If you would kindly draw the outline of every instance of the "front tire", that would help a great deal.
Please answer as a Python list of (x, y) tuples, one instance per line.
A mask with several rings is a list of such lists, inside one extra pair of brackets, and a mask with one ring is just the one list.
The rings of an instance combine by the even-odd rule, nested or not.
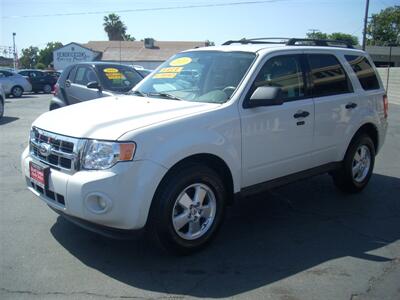
[(226, 189), (218, 174), (208, 167), (197, 164), (187, 164), (169, 174), (158, 189), (154, 198), (149, 217), (149, 223), (150, 233), (155, 240), (167, 251), (182, 255), (188, 254), (199, 250), (209, 243), (215, 235), (222, 222), (224, 214), (226, 200), (227, 196)]
[(23, 92), (23, 91), (22, 87), (18, 86), (14, 86), (11, 91), (11, 95), (12, 94), (14, 98), (20, 98), (22, 96)]
[(336, 186), (342, 191), (350, 193), (354, 193), (362, 191), (368, 183), (372, 174), (374, 165), (376, 152), (374, 144), (372, 140), (368, 135), (363, 134), (356, 137), (351, 143), (347, 151), (341, 168), (332, 174), (333, 180)]

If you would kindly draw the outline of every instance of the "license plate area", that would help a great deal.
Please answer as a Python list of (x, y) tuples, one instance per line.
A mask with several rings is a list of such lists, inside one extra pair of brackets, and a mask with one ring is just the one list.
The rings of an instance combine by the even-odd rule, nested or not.
[(50, 172), (50, 168), (46, 165), (37, 163), (30, 161), (29, 166), (30, 180), (38, 186), (45, 190), (46, 189), (48, 189), (48, 181)]

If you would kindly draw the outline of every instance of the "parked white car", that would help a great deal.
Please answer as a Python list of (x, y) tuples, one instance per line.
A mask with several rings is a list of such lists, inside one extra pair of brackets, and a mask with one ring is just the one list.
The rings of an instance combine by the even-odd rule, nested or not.
[[(32, 125), (29, 147), (22, 153), (22, 169), (28, 188), (59, 214), (86, 228), (110, 235), (135, 232), (146, 228), (165, 248), (180, 253), (186, 253), (200, 249), (212, 239), (223, 219), (225, 206), (238, 198), (309, 176), (329, 172), (337, 186), (345, 192), (359, 192), (367, 185), (373, 170), (375, 156), (384, 143), (387, 127), (388, 100), (379, 77), (369, 56), (360, 50), (323, 46), (302, 46), (302, 40), (291, 39), (280, 44), (250, 40), (231, 42), (219, 47), (206, 47), (183, 52), (172, 57), (134, 88), (134, 95), (109, 97), (63, 108), (41, 115)], [(179, 74), (186, 70), (196, 74), (187, 81)]]
[(1, 120), (4, 114), (5, 97), (4, 88), (3, 90), (1, 83), (0, 86), (0, 118)]
[(21, 97), (24, 92), (30, 92), (32, 91), (32, 87), (29, 81), (23, 76), (12, 71), (3, 69), (0, 69), (0, 83), (3, 87), (4, 91), (7, 96), (12, 95), (16, 98), (17, 98)]

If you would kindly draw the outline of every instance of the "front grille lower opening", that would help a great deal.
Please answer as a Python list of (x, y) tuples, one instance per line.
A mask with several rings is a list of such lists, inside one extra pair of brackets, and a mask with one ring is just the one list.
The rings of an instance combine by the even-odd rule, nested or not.
[(65, 201), (64, 196), (48, 189), (44, 189), (33, 182), (31, 180), (31, 185), (33, 189), (34, 189), (42, 195), (46, 196), (47, 198), (64, 206), (65, 206)]

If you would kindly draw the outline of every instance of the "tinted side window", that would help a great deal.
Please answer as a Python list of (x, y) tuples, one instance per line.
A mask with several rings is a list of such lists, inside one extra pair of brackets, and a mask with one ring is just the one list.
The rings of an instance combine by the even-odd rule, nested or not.
[(343, 68), (340, 63), (335, 56), (327, 54), (310, 54), (312, 55), (307, 55), (310, 66), (311, 71), (311, 75), (313, 83), (313, 97), (319, 97), (352, 92), (352, 88), (350, 84), (346, 74)]
[(34, 72), (30, 73), (35, 75), (32, 77), (40, 78), (45, 76), (46, 75), (42, 72)]
[(69, 69), (64, 70), (61, 76), (62, 80), (64, 80), (64, 78), (69, 81), (73, 82), (73, 78), (74, 79), (77, 68), (78, 67), (74, 66)]
[(14, 75), (12, 73), (5, 71), (0, 71), (0, 77), (8, 77)]
[(18, 73), (21, 75), (24, 76), (29, 76), (29, 72), (27, 71), (22, 71)]
[(93, 81), (97, 81), (97, 77), (94, 71), (89, 67), (83, 66), (79, 66), (76, 71), (75, 77), (74, 79), (74, 83), (82, 85), (86, 85), (90, 82)]
[(366, 90), (372, 90), (380, 88), (378, 80), (376, 74), (369, 61), (365, 57), (361, 56), (346, 55), (345, 58), (350, 64), (357, 76), (363, 89)]
[(38, 73), (40, 72), (30, 72), (29, 75), (30, 78), (39, 78), (40, 77)]
[(285, 55), (283, 56), (277, 56), (270, 59), (265, 63), (252, 86), (251, 93), (254, 92), (257, 87), (264, 86), (280, 87), (282, 89), (284, 100), (294, 100), (303, 97), (305, 94), (305, 88), (302, 69), (301, 66), (300, 56), (296, 55)]

